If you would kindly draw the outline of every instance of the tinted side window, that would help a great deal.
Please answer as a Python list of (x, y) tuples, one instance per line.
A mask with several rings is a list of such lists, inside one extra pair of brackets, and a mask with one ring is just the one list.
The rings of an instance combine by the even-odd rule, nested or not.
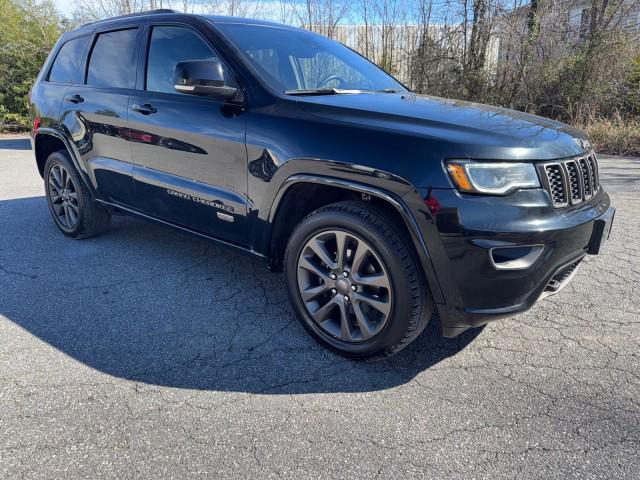
[(136, 64), (135, 60), (136, 50), (137, 29), (128, 29), (99, 34), (94, 45), (89, 62), (87, 81), (88, 85), (101, 87), (134, 88), (136, 76)]
[[(168, 26), (153, 27), (149, 48), (146, 81), (146, 89), (149, 91), (171, 93), (178, 93), (174, 88), (174, 75), (176, 66), (179, 62), (201, 60), (213, 60), (218, 58), (208, 45), (195, 33), (187, 28)], [(227, 78), (227, 84), (233, 84), (233, 80)], [(226, 77), (230, 76), (225, 71)]]
[(90, 37), (86, 36), (75, 39), (69, 41), (64, 44), (59, 51), (50, 70), (48, 78), (49, 82), (66, 83), (79, 83), (81, 80), (82, 72), (81, 63), (83, 59), (83, 54), (89, 38)]

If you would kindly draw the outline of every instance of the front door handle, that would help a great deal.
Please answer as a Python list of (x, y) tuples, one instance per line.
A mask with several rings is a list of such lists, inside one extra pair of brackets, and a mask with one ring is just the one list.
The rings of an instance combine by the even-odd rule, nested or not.
[(74, 95), (73, 95), (66, 97), (66, 99), (69, 102), (76, 104), (82, 103), (84, 100), (85, 99), (81, 96), (77, 94)]
[(143, 105), (138, 105), (136, 104), (132, 105), (132, 110), (136, 112), (140, 113), (144, 115), (148, 115), (157, 112), (157, 109), (150, 104), (147, 103)]

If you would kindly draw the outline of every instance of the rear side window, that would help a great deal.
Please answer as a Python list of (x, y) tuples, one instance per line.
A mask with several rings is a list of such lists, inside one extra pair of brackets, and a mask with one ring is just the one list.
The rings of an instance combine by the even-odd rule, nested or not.
[(136, 51), (137, 29), (128, 29), (102, 33), (98, 35), (90, 57), (86, 84), (99, 87), (126, 88), (134, 88), (136, 78)]
[(82, 67), (83, 54), (88, 41), (89, 37), (85, 36), (68, 41), (62, 46), (57, 55), (48, 76), (48, 81), (59, 83), (80, 83), (82, 74)]

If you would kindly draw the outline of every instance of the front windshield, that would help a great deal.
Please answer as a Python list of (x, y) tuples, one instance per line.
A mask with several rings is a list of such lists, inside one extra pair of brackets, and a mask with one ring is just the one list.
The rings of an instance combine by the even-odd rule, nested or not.
[(402, 85), (381, 69), (345, 46), (320, 35), (303, 30), (265, 26), (227, 23), (216, 23), (217, 26), (241, 52), (263, 80), (274, 89), (282, 92), (300, 90), (327, 89), (364, 90), (385, 90), (406, 91)]

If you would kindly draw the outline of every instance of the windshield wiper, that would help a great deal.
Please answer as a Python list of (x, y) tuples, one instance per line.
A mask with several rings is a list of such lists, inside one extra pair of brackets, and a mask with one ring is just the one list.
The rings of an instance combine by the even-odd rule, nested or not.
[(317, 88), (315, 89), (294, 89), (286, 90), (284, 94), (291, 95), (331, 95), (351, 93), (360, 93), (360, 90), (346, 90), (334, 88)]
[(307, 95), (327, 95), (350, 94), (373, 93), (398, 93), (398, 91), (393, 89), (370, 90), (362, 89), (350, 89), (328, 88), (318, 88), (314, 89), (294, 89), (286, 90), (284, 94), (291, 95), (298, 95), (302, 96)]

